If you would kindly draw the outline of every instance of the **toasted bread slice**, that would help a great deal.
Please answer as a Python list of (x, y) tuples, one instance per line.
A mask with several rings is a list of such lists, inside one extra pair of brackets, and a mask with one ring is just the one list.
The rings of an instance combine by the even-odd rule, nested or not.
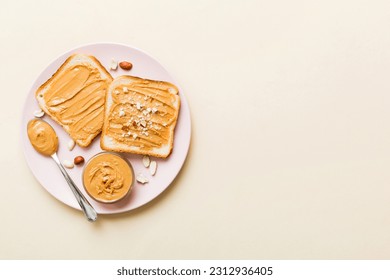
[(74, 54), (69, 57), (53, 75), (50, 79), (40, 86), (36, 92), (36, 97), (42, 110), (65, 129), (65, 130), (77, 144), (83, 147), (87, 147), (97, 135), (101, 132), (103, 124), (105, 95), (109, 85), (113, 79), (111, 76), (95, 57), (82, 54)]
[(106, 96), (105, 109), (105, 118), (100, 143), (102, 149), (110, 151), (125, 152), (165, 158), (169, 156), (173, 148), (174, 130), (177, 122), (180, 106), (179, 90), (176, 86), (168, 82), (144, 79), (131, 76), (122, 76), (115, 78), (110, 85)]

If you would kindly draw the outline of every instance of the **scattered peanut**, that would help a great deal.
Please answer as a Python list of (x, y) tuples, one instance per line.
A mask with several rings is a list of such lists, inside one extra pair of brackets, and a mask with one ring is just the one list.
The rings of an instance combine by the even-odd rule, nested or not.
[(127, 71), (131, 69), (132, 67), (132, 63), (131, 63), (127, 61), (123, 61), (119, 63), (119, 65), (123, 70), (127, 70)]
[(110, 68), (110, 70), (116, 70), (118, 66), (117, 60), (116, 62), (113, 58), (111, 61)]
[(153, 160), (153, 161), (150, 162), (150, 173), (153, 177), (156, 173), (157, 167), (157, 162)]
[(72, 138), (70, 141), (69, 139), (68, 146), (68, 150), (71, 151), (72, 151), (75, 146), (76, 143), (75, 142)]
[(140, 183), (144, 184), (149, 182), (149, 180), (141, 173), (139, 173), (136, 178), (136, 180)]
[(44, 112), (44, 111), (40, 109), (35, 111), (34, 112), (34, 116), (38, 118), (39, 118), (43, 117), (45, 113)]
[(74, 164), (77, 165), (84, 163), (84, 158), (82, 156), (78, 156), (74, 158)]
[(144, 156), (143, 157), (143, 164), (147, 169), (149, 167), (150, 163), (150, 157), (146, 155)]
[(75, 166), (74, 165), (71, 161), (67, 160), (64, 160), (63, 163), (64, 167), (69, 168), (67, 169), (71, 169)]

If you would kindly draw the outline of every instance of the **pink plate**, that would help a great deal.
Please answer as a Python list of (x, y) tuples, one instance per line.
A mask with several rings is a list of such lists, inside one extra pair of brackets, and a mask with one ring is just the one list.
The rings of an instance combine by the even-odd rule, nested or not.
[[(144, 52), (129, 46), (110, 43), (98, 43), (82, 46), (69, 51), (62, 55), (50, 64), (37, 78), (28, 94), (23, 110), (21, 133), (23, 148), (27, 162), (33, 174), (41, 184), (49, 193), (62, 202), (72, 207), (81, 210), (60, 171), (52, 159), (39, 154), (34, 150), (29, 141), (26, 129), (28, 121), (34, 118), (34, 111), (39, 109), (35, 96), (36, 89), (54, 74), (67, 57), (74, 53), (83, 53), (93, 55), (108, 69), (113, 58), (118, 61), (127, 60), (133, 62), (133, 67), (130, 72), (119, 69), (110, 72), (113, 77), (127, 74), (144, 78), (173, 82), (180, 90), (181, 105), (178, 122), (175, 130), (174, 147), (171, 155), (166, 159), (156, 159), (158, 166), (156, 174), (151, 176), (148, 169), (142, 165), (142, 155), (122, 154), (131, 162), (135, 174), (142, 173), (149, 178), (149, 183), (142, 185), (136, 181), (131, 194), (127, 199), (113, 204), (104, 204), (95, 201), (88, 196), (83, 187), (81, 178), (83, 166), (76, 166), (72, 169), (67, 170), (73, 180), (94, 207), (99, 214), (109, 214), (126, 212), (146, 204), (162, 193), (176, 177), (185, 161), (189, 149), (191, 134), (191, 123), (189, 107), (184, 95), (179, 85), (161, 64)], [(70, 152), (67, 147), (70, 137), (58, 124), (51, 120), (46, 114), (43, 119), (51, 124), (57, 133), (60, 143), (58, 155), (61, 161), (65, 159), (72, 160), (75, 156), (82, 155), (88, 161), (94, 155), (102, 151), (99, 144), (100, 136), (96, 137), (92, 144), (87, 149), (77, 146)]]

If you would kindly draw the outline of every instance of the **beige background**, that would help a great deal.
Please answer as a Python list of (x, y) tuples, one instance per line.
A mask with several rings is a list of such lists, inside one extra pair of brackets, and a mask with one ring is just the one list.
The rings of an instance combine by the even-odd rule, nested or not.
[[(0, 121), (2, 155), (0, 159), (1, 181), (1, 199), (0, 258), (5, 259), (324, 259), (390, 259), (390, 82), (390, 2), (366, 0), (288, 1), (77, 1), (26, 1), (2, 0), (0, 12), (0, 80), (1, 84)], [(62, 204), (49, 195), (36, 181), (25, 163), (19, 136), (22, 105), (31, 84), (48, 63), (67, 50), (82, 44), (101, 41), (125, 43), (142, 49), (156, 57), (179, 81), (190, 104), (193, 124), (192, 143), (186, 164), (174, 184), (160, 197), (146, 207), (124, 214), (100, 217), (97, 224), (87, 223), (81, 213)]]

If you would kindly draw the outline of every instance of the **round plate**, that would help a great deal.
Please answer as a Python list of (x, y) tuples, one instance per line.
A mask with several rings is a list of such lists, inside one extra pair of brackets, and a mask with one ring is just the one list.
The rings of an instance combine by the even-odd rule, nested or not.
[[(76, 166), (72, 169), (67, 169), (68, 173), (99, 214), (109, 214), (126, 212), (146, 204), (158, 196), (168, 187), (178, 174), (186, 158), (190, 144), (191, 132), (191, 124), (189, 108), (185, 97), (179, 85), (162, 65), (153, 58), (141, 50), (125, 45), (109, 43), (100, 43), (82, 46), (69, 51), (62, 55), (50, 64), (37, 78), (28, 94), (23, 110), (21, 133), (23, 148), (28, 165), (36, 178), (49, 193), (62, 202), (74, 208), (81, 210), (76, 200), (56, 164), (50, 157), (44, 157), (35, 151), (29, 141), (27, 134), (27, 122), (34, 118), (34, 111), (40, 109), (34, 95), (37, 88), (53, 75), (62, 64), (71, 54), (78, 53), (94, 55), (108, 70), (112, 59), (119, 61), (126, 60), (132, 62), (133, 67), (129, 72), (119, 68), (115, 71), (109, 71), (114, 78), (121, 75), (129, 75), (170, 82), (178, 86), (181, 103), (178, 121), (175, 130), (173, 151), (167, 159), (151, 158), (157, 161), (157, 171), (155, 175), (151, 176), (148, 169), (142, 165), (142, 156), (122, 153), (132, 164), (135, 174), (141, 173), (149, 177), (149, 182), (143, 185), (135, 181), (131, 195), (126, 199), (114, 204), (104, 204), (95, 201), (88, 196), (82, 184), (82, 176), (83, 166)], [(67, 147), (70, 137), (61, 127), (46, 114), (43, 119), (52, 125), (58, 135), (60, 146), (57, 154), (60, 160), (71, 160), (80, 155), (87, 161), (96, 154), (102, 151), (99, 141), (101, 136), (97, 137), (87, 149), (77, 146), (70, 152)]]

